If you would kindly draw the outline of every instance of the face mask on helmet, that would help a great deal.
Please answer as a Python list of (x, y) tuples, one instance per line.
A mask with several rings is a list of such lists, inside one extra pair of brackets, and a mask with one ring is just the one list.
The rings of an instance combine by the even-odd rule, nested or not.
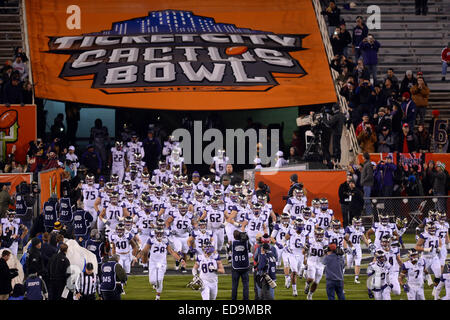
[(178, 205), (178, 209), (180, 213), (180, 214), (184, 216), (187, 212), (188, 211), (188, 207), (186, 203), (182, 202), (181, 201)]
[(314, 208), (320, 208), (320, 204), (319, 199), (313, 199), (311, 203)]
[(307, 207), (303, 209), (302, 213), (305, 220), (308, 220), (311, 216), (311, 210)]
[(124, 235), (125, 229), (124, 225), (120, 225), (122, 226), (117, 226), (116, 228), (116, 232), (119, 237), (122, 237)]
[(93, 185), (94, 183), (94, 176), (90, 175), (87, 175), (86, 178), (86, 183), (89, 185)]
[(281, 217), (281, 221), (282, 225), (286, 226), (289, 225), (290, 221), (290, 219), (289, 215), (282, 215)]
[(116, 174), (112, 174), (111, 177), (111, 181), (109, 181), (113, 184), (117, 185), (119, 181), (119, 176)]
[(116, 150), (121, 151), (123, 147), (123, 143), (118, 141), (117, 140), (115, 144)]
[(144, 210), (146, 214), (150, 214), (152, 210), (153, 204), (152, 206), (152, 202), (148, 201), (144, 201)]
[(206, 231), (206, 227), (207, 227), (206, 221), (202, 220), (204, 221), (200, 221), (199, 224), (199, 230), (203, 233), (207, 232)]
[(239, 202), (240, 206), (245, 207), (247, 206), (247, 200), (246, 196), (242, 195), (240, 195), (239, 198)]
[(322, 241), (324, 237), (324, 233), (323, 230), (316, 230), (314, 234), (315, 234), (315, 236), (316, 240), (320, 242), (321, 241)]
[(389, 224), (389, 216), (385, 215), (380, 215), (380, 221), (381, 225), (385, 226)]
[(213, 184), (213, 188), (214, 190), (218, 190), (222, 187), (221, 186), (220, 182), (216, 181), (213, 181), (212, 186)]
[(180, 155), (179, 151), (175, 149), (175, 150), (172, 151), (171, 156), (174, 160), (178, 160), (180, 156)]
[(356, 230), (357, 230), (361, 227), (362, 223), (360, 219), (355, 219), (355, 217), (352, 221), (352, 223)]
[(200, 202), (202, 202), (204, 199), (204, 193), (201, 191), (196, 191), (195, 194), (195, 199)]
[(218, 151), (218, 158), (223, 159), (225, 152), (226, 151), (221, 149), (219, 150)]
[(218, 209), (219, 207), (219, 199), (216, 197), (214, 197), (211, 201), (211, 207), (214, 209)]
[(295, 222), (296, 231), (299, 233), (301, 233), (303, 231), (304, 227), (304, 221), (301, 219), (297, 219)]
[(340, 222), (341, 221), (336, 221), (332, 222), (332, 227), (335, 232), (340, 230), (341, 225)]
[(160, 243), (160, 240), (161, 242), (164, 236), (164, 231), (162, 230), (157, 230), (155, 234), (155, 236), (158, 242), (159, 241)]
[(294, 189), (294, 193), (293, 191), (294, 196), (297, 200), (301, 200), (304, 194), (303, 191), (304, 190)]
[(162, 188), (159, 186), (158, 185), (155, 189), (155, 195), (158, 197), (162, 196), (163, 192)]
[(113, 192), (110, 197), (110, 201), (112, 205), (117, 205), (118, 203), (118, 196), (117, 192)]
[(377, 251), (376, 256), (376, 260), (379, 265), (384, 265), (385, 261), (386, 261), (386, 257), (383, 251)]
[(191, 192), (193, 190), (193, 186), (192, 183), (188, 182), (184, 185), (186, 191), (189, 192)]
[(256, 217), (260, 215), (261, 211), (261, 206), (258, 202), (257, 204), (254, 204), (253, 207), (253, 213)]
[(163, 219), (159, 219), (156, 221), (156, 225), (157, 229), (163, 229), (165, 226), (165, 221)]
[(11, 223), (15, 218), (16, 216), (16, 212), (14, 211), (9, 211), (7, 214), (8, 219)]
[(436, 227), (434, 225), (431, 225), (427, 226), (427, 232), (431, 235), (435, 235), (436, 231)]
[(135, 201), (134, 200), (134, 196), (133, 192), (131, 192), (127, 191), (126, 193), (126, 197), (129, 202)]
[(419, 255), (417, 251), (410, 250), (409, 253), (409, 258), (411, 262), (415, 264), (416, 263), (417, 263), (419, 259)]
[(182, 183), (178, 183), (176, 186), (176, 193), (179, 195), (183, 194), (184, 190), (184, 185)]
[(324, 211), (328, 210), (328, 200), (326, 199), (321, 199), (320, 202), (320, 208), (323, 212)]
[(235, 190), (231, 192), (230, 192), (229, 196), (231, 201), (234, 202), (236, 202), (238, 199), (238, 194)]
[(202, 179), (202, 183), (204, 187), (208, 187), (210, 183), (210, 179), (206, 177), (203, 177)]
[(167, 168), (166, 162), (163, 161), (159, 161), (159, 169), (161, 172), (165, 172)]
[(133, 219), (130, 217), (126, 217), (124, 223), (125, 227), (127, 230), (131, 230), (131, 229), (133, 225)]
[(266, 203), (267, 198), (264, 196), (258, 196), (258, 201), (261, 205), (265, 205)]

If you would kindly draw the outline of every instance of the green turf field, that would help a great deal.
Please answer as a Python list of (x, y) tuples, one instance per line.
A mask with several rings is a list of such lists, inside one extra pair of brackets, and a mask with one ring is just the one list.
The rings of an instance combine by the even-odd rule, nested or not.
[[(192, 275), (167, 275), (164, 279), (164, 284), (163, 291), (161, 295), (161, 300), (201, 300), (200, 292), (186, 288), (186, 284), (192, 279)], [(153, 300), (155, 297), (155, 292), (149, 282), (148, 275), (143, 276), (130, 276), (125, 289), (126, 294), (122, 295), (122, 299), (129, 300)], [(345, 279), (344, 287), (346, 299), (351, 300), (369, 300), (367, 292), (365, 275), (360, 276), (361, 284), (354, 284), (354, 275), (347, 275)], [(297, 286), (298, 294), (297, 298), (292, 296), (292, 288), (288, 289), (284, 288), (284, 276), (278, 276), (278, 286), (275, 290), (275, 299), (280, 300), (306, 300), (306, 296), (303, 292), (304, 288), (305, 280), (300, 280)], [(219, 286), (217, 300), (231, 300), (231, 275), (221, 275), (219, 278)], [(325, 288), (325, 278), (323, 278), (314, 295), (312, 300), (327, 300)], [(425, 284), (425, 296), (427, 300), (432, 300), (431, 291), (433, 290)], [(406, 294), (402, 291), (400, 296), (391, 295), (393, 300), (407, 300)], [(253, 283), (253, 277), (250, 277), (250, 299), (254, 300)], [(242, 284), (241, 282), (238, 291), (238, 299), (242, 299)], [(444, 288), (440, 295), (444, 295)]]
[[(161, 297), (164, 300), (201, 300), (201, 293), (185, 287), (187, 283), (193, 278), (190, 271), (193, 265), (193, 261), (187, 261), (188, 274), (182, 275), (166, 275), (164, 279), (163, 290)], [(126, 294), (121, 297), (126, 300), (153, 300), (155, 297), (155, 292), (149, 282), (148, 274), (142, 275), (130, 276), (127, 284), (125, 288)], [(354, 284), (354, 275), (346, 275), (344, 287), (347, 300), (368, 300), (366, 281), (367, 277), (363, 275), (360, 276), (360, 284)], [(278, 279), (278, 286), (275, 290), (275, 298), (281, 300), (306, 300), (306, 296), (303, 292), (305, 284), (305, 279), (299, 279), (297, 287), (298, 294), (297, 298), (292, 296), (292, 288), (286, 289), (284, 286), (284, 275), (277, 275)], [(227, 300), (231, 299), (231, 274), (219, 275), (219, 288), (217, 298), (219, 300)], [(327, 300), (324, 276), (313, 297), (314, 300)], [(404, 234), (403, 239), (405, 244), (411, 244), (415, 243), (414, 234)], [(432, 300), (432, 288), (425, 285), (425, 295), (426, 299)], [(407, 300), (406, 294), (402, 291), (401, 296), (391, 295), (393, 300)], [(250, 299), (254, 299), (253, 278), (251, 275), (250, 280)], [(173, 269), (174, 265), (174, 261), (172, 257), (168, 255), (168, 269)], [(242, 283), (240, 283), (240, 287), (238, 291), (238, 299), (242, 299)], [(226, 267), (226, 259), (221, 259)], [(405, 262), (408, 256), (403, 256)], [(362, 264), (363, 269), (368, 264)], [(444, 295), (445, 288), (440, 295)]]

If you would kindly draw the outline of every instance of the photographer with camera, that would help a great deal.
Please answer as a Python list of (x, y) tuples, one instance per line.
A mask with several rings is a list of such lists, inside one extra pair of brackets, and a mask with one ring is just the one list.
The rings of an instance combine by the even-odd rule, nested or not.
[(241, 277), (243, 288), (243, 300), (249, 300), (249, 274), (248, 274), (250, 265), (249, 260), (249, 253), (250, 247), (248, 235), (244, 232), (240, 232), (239, 230), (235, 230), (233, 235), (235, 240), (233, 241), (231, 246), (232, 254), (232, 300), (237, 300), (237, 293), (239, 284), (239, 280)]
[(258, 258), (257, 271), (257, 278), (256, 282), (260, 288), (259, 292), (259, 296), (261, 300), (274, 300), (274, 290), (276, 286), (276, 268), (277, 258), (276, 251), (274, 252), (269, 244), (270, 243), (264, 243), (260, 248), (260, 253)]
[(341, 142), (342, 132), (343, 126), (346, 120), (345, 114), (341, 112), (339, 104), (335, 103), (332, 107), (332, 114), (330, 118), (325, 118), (324, 123), (330, 128), (333, 135), (333, 156), (335, 163), (339, 163), (341, 156)]
[(340, 247), (337, 247), (335, 243), (331, 243), (325, 248), (326, 254), (323, 263), (325, 265), (326, 289), (328, 300), (335, 300), (335, 292), (339, 300), (345, 300), (344, 289), (344, 268), (345, 264), (343, 256), (344, 252)]
[(364, 125), (363, 129), (357, 136), (357, 140), (361, 148), (362, 153), (363, 152), (374, 153), (375, 151), (375, 144), (377, 140), (375, 130), (373, 130), (373, 126), (369, 123), (364, 123)]
[(364, 65), (366, 65), (373, 79), (373, 85), (377, 85), (377, 77), (378, 51), (381, 45), (374, 37), (372, 34), (368, 34), (368, 36), (362, 40), (362, 41), (359, 45), (364, 61)]

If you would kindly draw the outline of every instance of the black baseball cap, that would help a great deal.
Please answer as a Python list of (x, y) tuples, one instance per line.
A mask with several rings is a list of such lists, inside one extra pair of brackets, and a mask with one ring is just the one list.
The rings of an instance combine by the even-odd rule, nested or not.
[(93, 264), (89, 262), (90, 263), (87, 263), (85, 268), (87, 269), (85, 270), (93, 270), (94, 268), (93, 269)]
[(294, 175), (293, 173), (290, 177), (290, 180), (293, 182), (298, 182), (298, 175), (294, 173)]

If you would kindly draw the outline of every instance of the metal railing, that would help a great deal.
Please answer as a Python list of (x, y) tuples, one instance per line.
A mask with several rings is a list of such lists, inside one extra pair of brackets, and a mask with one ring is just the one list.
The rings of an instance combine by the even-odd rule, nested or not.
[(428, 217), (428, 212), (431, 210), (436, 210), (447, 213), (448, 216), (447, 210), (450, 206), (450, 196), (418, 196), (416, 197), (377, 197), (363, 198), (366, 202), (365, 210), (365, 216), (373, 216), (375, 221), (378, 221), (378, 215), (388, 215), (393, 218), (408, 218), (408, 229), (412, 229), (422, 222), (423, 218)]
[[(331, 60), (333, 56), (333, 52), (330, 40), (330, 37), (326, 23), (324, 18), (321, 14), (322, 8), (319, 0), (312, 0), (316, 16), (327, 56), (329, 64), (331, 64)], [(354, 127), (351, 123), (348, 129), (344, 125), (343, 132), (343, 136), (347, 136), (350, 144), (352, 156), (356, 157), (360, 150), (357, 140)], [(336, 93), (341, 109), (342, 113), (349, 113), (348, 104), (346, 100), (340, 93), (341, 87), (337, 81), (339, 74), (338, 72), (330, 67)]]

